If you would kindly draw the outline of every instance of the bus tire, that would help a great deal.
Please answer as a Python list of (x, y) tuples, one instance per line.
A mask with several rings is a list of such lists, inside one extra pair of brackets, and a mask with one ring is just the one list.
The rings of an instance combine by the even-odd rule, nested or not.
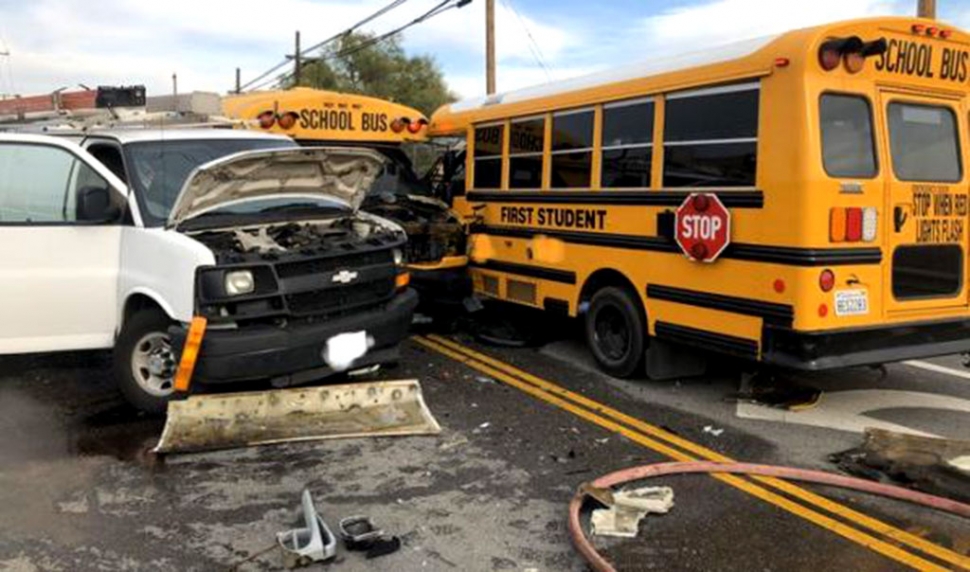
[(595, 293), (591, 300), (585, 319), (585, 328), (587, 343), (600, 368), (611, 376), (623, 378), (632, 376), (641, 369), (644, 360), (646, 344), (646, 327), (642, 310), (633, 296), (628, 290), (615, 287), (605, 287)]
[(136, 312), (126, 321), (116, 341), (113, 358), (114, 376), (121, 392), (129, 403), (138, 409), (151, 415), (163, 415), (167, 410), (167, 405), (174, 395), (173, 377), (177, 366), (168, 331), (172, 321), (161, 309), (147, 308)]

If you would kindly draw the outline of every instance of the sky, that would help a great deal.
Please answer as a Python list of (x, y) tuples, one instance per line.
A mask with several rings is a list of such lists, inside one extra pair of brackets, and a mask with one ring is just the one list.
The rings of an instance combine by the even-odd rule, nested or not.
[[(145, 84), (151, 94), (171, 93), (173, 72), (178, 74), (179, 92), (194, 90), (224, 92), (233, 88), (236, 66), (241, 68), (244, 83), (275, 64), (293, 50), (293, 31), (300, 29), (304, 47), (330, 37), (386, 5), (390, 0), (40, 0), (0, 0), (0, 55), (0, 83), (0, 93), (43, 94), (62, 87)], [(832, 21), (876, 15), (912, 15), (918, 0), (496, 0), (497, 78), (499, 92), (603, 70), (619, 63), (655, 58)], [(473, 0), (467, 7), (448, 11), (408, 30), (402, 39), (406, 53), (432, 55), (440, 65), (451, 89), (462, 98), (484, 94), (484, 0)], [(362, 28), (379, 34), (404, 24), (434, 6), (440, 0), (409, 0)], [(938, 16), (947, 22), (970, 30), (970, 0), (938, 0)]]

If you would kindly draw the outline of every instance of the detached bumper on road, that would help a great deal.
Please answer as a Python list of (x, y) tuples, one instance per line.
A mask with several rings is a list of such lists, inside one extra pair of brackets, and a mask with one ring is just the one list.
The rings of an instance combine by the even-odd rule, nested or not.
[(773, 365), (800, 370), (822, 370), (896, 362), (911, 359), (925, 358), (970, 351), (970, 320), (909, 323), (887, 327), (857, 328), (823, 332), (800, 332), (785, 328), (766, 326), (762, 354), (763, 361)]
[[(417, 293), (409, 289), (380, 308), (310, 325), (279, 327), (255, 327), (244, 330), (208, 330), (205, 335), (192, 380), (204, 383), (219, 384), (259, 379), (271, 379), (284, 386), (308, 382), (337, 372), (323, 361), (323, 351), (328, 340), (337, 334), (365, 331), (374, 339), (374, 344), (366, 354), (354, 362), (351, 368), (355, 369), (396, 360), (398, 356), (398, 344), (407, 336), (418, 298)], [(184, 347), (187, 331), (183, 326), (170, 329), (174, 348)]]

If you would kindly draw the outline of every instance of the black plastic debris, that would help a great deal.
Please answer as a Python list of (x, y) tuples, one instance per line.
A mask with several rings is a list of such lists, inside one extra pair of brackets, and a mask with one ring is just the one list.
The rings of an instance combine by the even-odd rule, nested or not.
[(394, 553), (400, 550), (401, 546), (401, 541), (396, 535), (389, 538), (381, 538), (375, 541), (366, 553), (365, 557), (368, 559), (373, 559)]

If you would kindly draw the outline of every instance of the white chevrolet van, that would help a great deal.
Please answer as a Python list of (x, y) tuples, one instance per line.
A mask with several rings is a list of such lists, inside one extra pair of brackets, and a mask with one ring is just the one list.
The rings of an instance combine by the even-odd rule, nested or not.
[(121, 390), (133, 405), (149, 412), (162, 412), (173, 393), (173, 379), (190, 321), (197, 315), (209, 321), (192, 382), (215, 384), (265, 378), (279, 385), (304, 383), (333, 373), (340, 368), (327, 360), (327, 341), (343, 333), (361, 334), (367, 341), (366, 353), (350, 365), (356, 369), (397, 359), (397, 345), (406, 334), (417, 298), (402, 279), (404, 234), (397, 225), (357, 209), (382, 167), (381, 155), (364, 149), (295, 148), (288, 139), (231, 130), (122, 130), (71, 138), (0, 133), (0, 334), (0, 354), (114, 348), (115, 374)]

